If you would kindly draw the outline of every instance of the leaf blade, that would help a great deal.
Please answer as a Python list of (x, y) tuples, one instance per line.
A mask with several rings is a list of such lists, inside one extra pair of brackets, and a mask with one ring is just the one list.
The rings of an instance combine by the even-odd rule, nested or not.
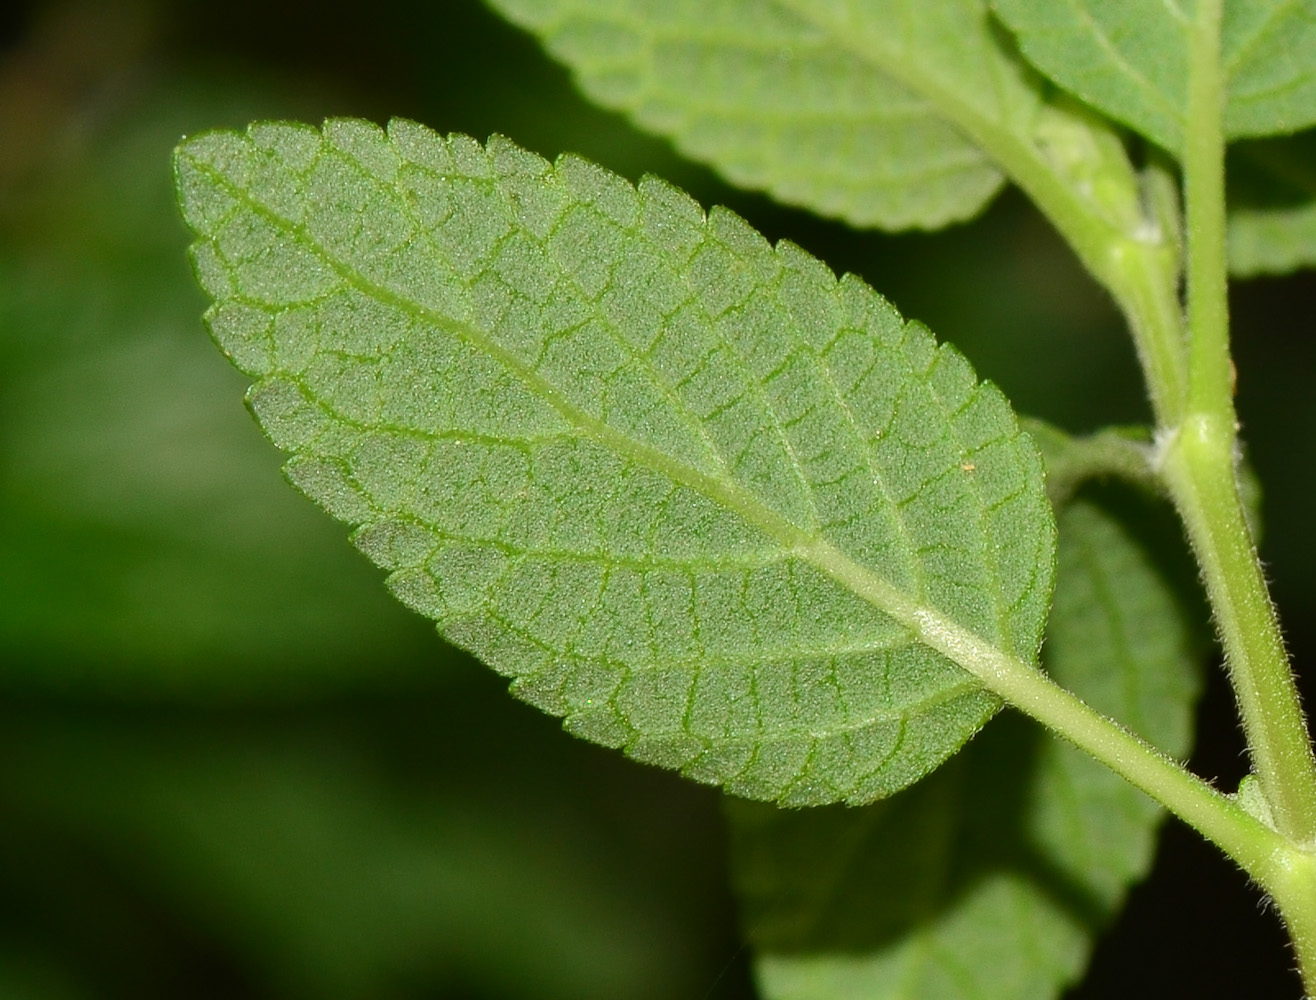
[(388, 132), (344, 119), (316, 130), (272, 123), (190, 139), (178, 152), (179, 197), (199, 239), (193, 250), (200, 279), (218, 300), (208, 319), (221, 348), (258, 380), (249, 403), (276, 444), (293, 451), (288, 477), (337, 517), (362, 526), (356, 544), (389, 571), (393, 592), (514, 681), (516, 694), (560, 716), (576, 733), (748, 796), (797, 802), (872, 799), (919, 778), (994, 713), (997, 699), (920, 637), (919, 615), (962, 629), (1028, 663), (1035, 655), (1049, 597), (1052, 529), (1036, 454), (996, 390), (978, 383), (966, 362), (852, 278), (841, 280), (788, 243), (775, 248), (728, 211), (703, 212), (683, 194), (652, 178), (636, 188), (585, 161), (565, 156), (554, 166), (498, 138), (487, 146), (396, 120)]

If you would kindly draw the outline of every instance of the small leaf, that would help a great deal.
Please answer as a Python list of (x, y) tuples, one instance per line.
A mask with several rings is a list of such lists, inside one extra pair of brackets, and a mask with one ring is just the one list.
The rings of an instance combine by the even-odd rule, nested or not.
[[(991, 0), (996, 11), (1017, 36), (1023, 53), (1046, 74), (1087, 102), (1126, 123), (1177, 155), (1182, 146), (1187, 111), (1189, 38), (1193, 14), (1192, 3), (1145, 0)], [(1226, 75), (1227, 103), (1224, 122), (1227, 137), (1240, 137), (1292, 132), (1316, 122), (1316, 0), (1227, 0), (1221, 30), (1221, 56)]]
[[(1060, 176), (1084, 198), (1114, 200), (1116, 215), (1136, 211), (1136, 185), (1112, 183), (1103, 127), (1068, 109), (1045, 106), (1036, 80), (990, 22), (985, 2), (953, 0), (932, 5), (906, 0), (838, 0), (823, 4), (797, 0), (723, 0), (715, 5), (691, 0), (658, 4), (635, 0), (489, 0), (494, 9), (538, 35), (552, 54), (572, 68), (584, 93), (600, 105), (626, 111), (643, 127), (672, 138), (684, 154), (712, 164), (732, 182), (858, 225), (893, 229), (938, 227), (976, 215), (1023, 159)], [(1095, 169), (1103, 173), (1102, 181), (1075, 176)], [(1078, 152), (1091, 161), (1086, 167), (1069, 162)]]
[[(1004, 719), (931, 778), (891, 799), (856, 810), (836, 808), (794, 812), (730, 801), (734, 869), (764, 1000), (1049, 1000), (1080, 975), (1097, 932), (1108, 922), (1128, 888), (1149, 869), (1161, 810), (1103, 766), (1014, 716)], [(1044, 653), (1049, 672), (1096, 707), (1119, 716), (1175, 756), (1186, 754), (1199, 665), (1189, 617), (1145, 544), (1107, 507), (1080, 497), (1061, 516), (1057, 593)]]
[(800, 804), (872, 800), (918, 779), (962, 744), (996, 710), (998, 700), (919, 637), (953, 626), (1028, 662), (1034, 660), (1049, 599), (1053, 530), (1037, 454), (997, 390), (977, 383), (969, 365), (851, 276), (841, 280), (794, 245), (773, 246), (727, 210), (705, 214), (686, 195), (653, 178), (636, 187), (574, 156), (552, 165), (500, 138), (480, 144), (396, 120), (386, 134), (365, 122), (335, 120), (323, 129), (272, 123), (191, 138), (176, 156), (181, 205), (199, 237), (193, 253), (199, 279), (217, 300), (207, 319), (220, 346), (256, 380), (249, 404), (276, 444), (293, 452), (287, 475), (337, 517), (361, 525), (355, 543), (389, 571), (392, 591), (515, 682), (517, 695), (565, 719), (572, 732), (747, 796)]
[(1292, 137), (1258, 140), (1236, 144), (1229, 152), (1228, 168), (1230, 212), (1229, 219), (1229, 260), (1231, 272), (1241, 277), (1286, 273), (1302, 267), (1316, 266), (1316, 131), (1307, 131)]

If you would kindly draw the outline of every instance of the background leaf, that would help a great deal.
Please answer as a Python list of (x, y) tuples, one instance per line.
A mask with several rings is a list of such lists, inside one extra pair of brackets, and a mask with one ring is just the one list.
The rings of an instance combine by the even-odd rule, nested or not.
[(1227, 163), (1230, 208), (1229, 223), (1229, 262), (1232, 273), (1242, 277), (1285, 273), (1301, 267), (1316, 266), (1316, 131), (1307, 131), (1291, 137), (1243, 142), (1231, 146)]
[(0, 675), (8, 685), (42, 689), (75, 687), (141, 695), (285, 696), (312, 687), (323, 693), (362, 682), (414, 683), (416, 655), (434, 644), (420, 623), (380, 595), (374, 575), (335, 532), (277, 481), (278, 454), (259, 438), (233, 397), (243, 380), (218, 365), (194, 329), (201, 300), (180, 257), (183, 241), (165, 177), (143, 166), (157, 159), (192, 120), (232, 120), (292, 99), (233, 90), (221, 98), (198, 81), (180, 79), (130, 121), (97, 138), (94, 163), (75, 159), (5, 205), (7, 240), (0, 238), (0, 567)]
[[(1141, 132), (1175, 154), (1181, 149), (1187, 107), (1188, 35), (1194, 8), (1185, 1), (1117, 0), (992, 0), (994, 9), (1017, 35), (1022, 52), (1046, 74), (1087, 102)], [(1220, 47), (1227, 80), (1226, 135), (1233, 138), (1292, 132), (1316, 122), (1316, 3), (1311, 0), (1226, 0)]]
[[(773, 0), (736, 0), (710, 5), (688, 0), (664, 4), (603, 0), (490, 0), (495, 9), (540, 36), (551, 53), (571, 67), (584, 93), (603, 106), (625, 110), (643, 127), (672, 138), (684, 154), (711, 163), (736, 185), (769, 190), (775, 197), (862, 225), (933, 228), (975, 215), (1000, 187), (1002, 176), (972, 142), (944, 121), (936, 108), (887, 73), (877, 71), (826, 29)], [(971, 67), (986, 73), (995, 55), (980, 18), (958, 3), (951, 10)]]
[[(749, 937), (758, 950), (759, 982), (766, 1000), (954, 1000), (1039, 1000), (1054, 997), (1081, 974), (1097, 931), (1109, 921), (1130, 885), (1147, 873), (1161, 810), (1086, 756), (1009, 715), (931, 778), (891, 799), (857, 810), (830, 808), (796, 813), (730, 802), (735, 869)], [(1107, 490), (1101, 502), (1079, 498), (1061, 516), (1057, 593), (1044, 650), (1048, 672), (1103, 711), (1115, 714), (1175, 756), (1187, 752), (1199, 660), (1188, 613), (1144, 535), (1129, 526), (1145, 519), (1147, 503)]]
[(916, 617), (929, 609), (1022, 658), (1034, 658), (1049, 597), (1053, 529), (1037, 456), (996, 389), (978, 384), (968, 364), (851, 277), (842, 281), (793, 245), (772, 246), (729, 211), (705, 216), (687, 196), (652, 178), (638, 188), (574, 156), (552, 165), (500, 139), (488, 147), (396, 120), (388, 132), (347, 119), (316, 129), (273, 124), (191, 138), (177, 154), (180, 199), (199, 240), (193, 250), (199, 278), (217, 301), (208, 319), (218, 343), (257, 380), (249, 401), (273, 440), (293, 453), (289, 477), (339, 518), (361, 526), (356, 544), (389, 570), (392, 591), (494, 667), (515, 677), (514, 692), (566, 720), (573, 732), (743, 795), (800, 804), (872, 800), (923, 776), (983, 724), (998, 703), (961, 669), (917, 641)]
[(622, 995), (655, 1000), (703, 993), (730, 946), (700, 886), (720, 882), (716, 825), (691, 820), (685, 787), (563, 736), (549, 721), (510, 701), (486, 671), (465, 663), (440, 699), (379, 695), (276, 708), (255, 715), (212, 707), (173, 711), (141, 706), (113, 713), (86, 707), (79, 714), (38, 699), (6, 704), (0, 750), (25, 765), (0, 774), (7, 815), (0, 846), (23, 862), (0, 869), (0, 885), (13, 917), (3, 923), (15, 961), (0, 960), (0, 985), (33, 981), (34, 997), (78, 996), (77, 986), (91, 980), (86, 996), (106, 996), (95, 984), (117, 980), (123, 995), (210, 995), (328, 1000), (421, 996), (606, 1000)]
[(584, 93), (605, 106), (625, 110), (643, 127), (673, 138), (681, 152), (712, 164), (731, 181), (861, 226), (934, 228), (975, 215), (1000, 186), (1002, 163), (1007, 174), (1025, 158), (1052, 172), (1117, 225), (1136, 226), (1136, 191), (1117, 143), (1111, 146), (1100, 125), (1066, 108), (1044, 104), (1035, 80), (992, 24), (983, 2), (960, 0), (929, 5), (900, 0), (819, 4), (788, 0), (737, 0), (709, 5), (690, 0), (654, 6), (637, 0), (489, 0), (496, 9), (541, 37), (549, 51), (572, 68)]

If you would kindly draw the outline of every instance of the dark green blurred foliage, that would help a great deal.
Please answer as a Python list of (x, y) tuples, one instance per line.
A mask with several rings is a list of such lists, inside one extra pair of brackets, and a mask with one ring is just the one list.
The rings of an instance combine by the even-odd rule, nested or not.
[[(352, 106), (353, 75), (341, 66), (290, 72), (257, 54), (206, 52), (190, 11), (81, 6), (34, 9), (6, 55), (0, 114), (0, 530), (0, 802), (0, 997), (287, 997), (658, 998), (706, 992), (736, 950), (722, 873), (716, 796), (571, 741), (391, 599), (340, 528), (281, 481), (277, 457), (241, 406), (242, 380), (206, 340), (168, 177), (169, 150), (186, 131), (274, 116), (318, 117)], [(744, 972), (725, 977), (719, 996), (737, 996)]]
[[(575, 96), (564, 73), (472, 0), (420, 5), (388, 0), (333, 18), (322, 6), (277, 0), (179, 4), (48, 3), (11, 6), (0, 19), (0, 731), (0, 997), (151, 997), (745, 998), (750, 992), (726, 886), (717, 795), (570, 739), (549, 720), (506, 697), (501, 680), (447, 647), (389, 596), (337, 526), (281, 481), (277, 457), (238, 402), (243, 381), (205, 339), (170, 190), (169, 152), (182, 134), (262, 117), (411, 116), (443, 131), (502, 132), (547, 155), (573, 149), (633, 178), (649, 170), (742, 213), (773, 239), (789, 237), (842, 271), (851, 269), (961, 349), (1026, 412), (1075, 430), (1145, 418), (1133, 356), (1113, 310), (1022, 198), (1008, 193), (977, 223), (934, 235), (887, 237), (851, 231), (736, 190)], [(1306, 514), (1315, 465), (1293, 450), (1311, 423), (1313, 284), (1302, 277), (1246, 284), (1235, 298), (1242, 410), (1267, 497), (1267, 546), (1299, 661), (1307, 649), (1316, 551)], [(1273, 969), (1286, 989), (1280, 944), (1228, 867), (1178, 830), (1165, 862), (1099, 956), (1087, 997), (1124, 982), (1120, 953), (1162, 920), (1158, 895), (1208, 880), (1210, 904), (1172, 912), (1215, 996), (1233, 968)], [(1200, 769), (1230, 787), (1242, 771), (1227, 695), (1208, 694)], [(1146, 945), (1185, 996), (1189, 961), (1158, 941)]]

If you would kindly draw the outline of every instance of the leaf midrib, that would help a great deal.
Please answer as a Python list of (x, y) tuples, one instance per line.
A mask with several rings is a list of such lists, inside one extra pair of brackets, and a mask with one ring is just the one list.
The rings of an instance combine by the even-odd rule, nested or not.
[(918, 640), (955, 663), (998, 694), (997, 682), (1020, 672), (1033, 672), (1036, 668), (949, 619), (937, 609), (909, 597), (871, 569), (854, 560), (819, 534), (806, 532), (768, 508), (738, 484), (717, 479), (672, 459), (665, 452), (626, 436), (567, 400), (555, 387), (508, 350), (485, 336), (479, 329), (432, 310), (366, 277), (325, 248), (300, 225), (267, 207), (209, 163), (189, 157), (192, 166), (241, 204), (309, 251), (357, 292), (391, 306), (417, 321), (448, 332), (499, 363), (585, 437), (615, 453), (702, 494), (737, 514), (792, 555), (911, 631)]

